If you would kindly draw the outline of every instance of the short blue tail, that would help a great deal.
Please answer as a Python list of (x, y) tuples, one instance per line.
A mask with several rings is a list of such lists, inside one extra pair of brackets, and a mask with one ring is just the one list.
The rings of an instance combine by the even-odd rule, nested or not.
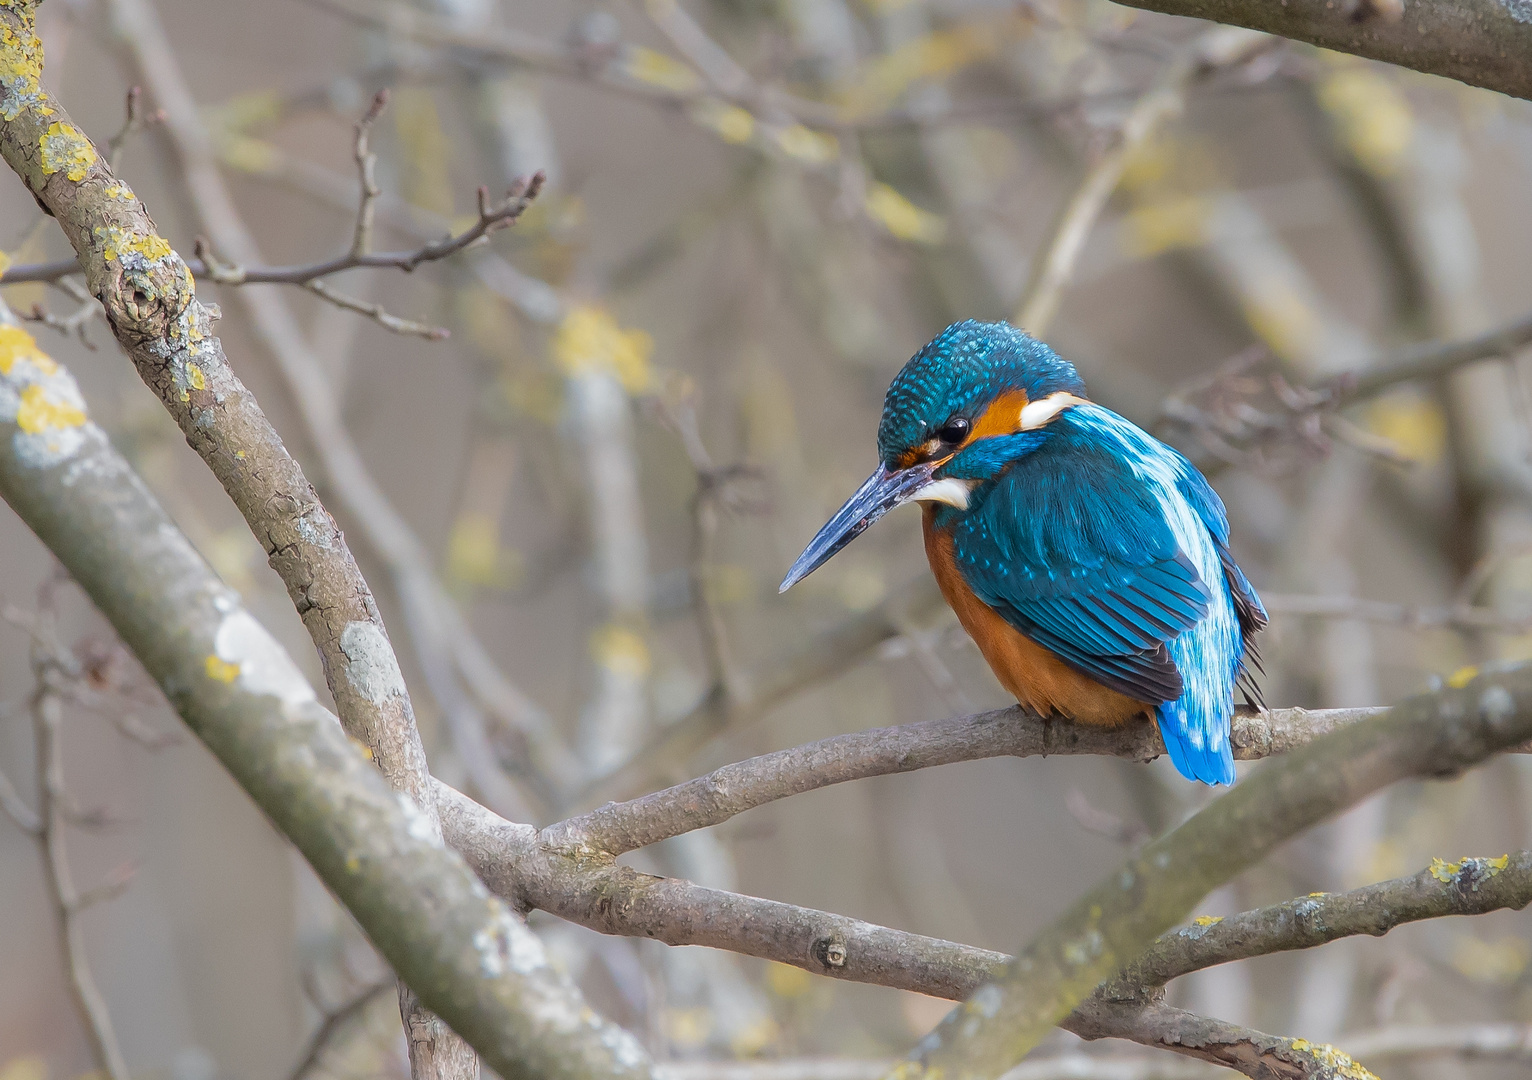
[(1170, 759), (1183, 777), (1214, 785), (1235, 783), (1235, 773), (1226, 720), (1221, 724), (1209, 717), (1189, 717), (1185, 711), (1185, 697), (1177, 701), (1165, 703), (1156, 710), (1159, 728)]

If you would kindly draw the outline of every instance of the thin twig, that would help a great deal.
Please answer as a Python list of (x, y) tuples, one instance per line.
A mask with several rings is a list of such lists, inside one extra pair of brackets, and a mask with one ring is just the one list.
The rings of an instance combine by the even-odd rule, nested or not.
[(1116, 144), (1095, 162), (1060, 213), (1032, 265), (1031, 273), (1012, 321), (1035, 336), (1042, 337), (1060, 306), (1063, 290), (1072, 274), (1089, 234), (1119, 182), (1128, 163), (1154, 137), (1162, 123), (1182, 109), (1187, 88), (1197, 78), (1248, 59), (1259, 50), (1270, 47), (1276, 39), (1236, 28), (1221, 27), (1206, 31), (1183, 48), (1133, 106), (1122, 125)]
[(376, 179), (376, 155), (370, 149), (371, 129), (385, 108), (389, 99), (388, 90), (380, 89), (375, 95), (368, 110), (358, 121), (355, 127), (354, 157), (358, 170), (360, 185), (359, 205), (350, 253), (354, 257), (364, 257), (371, 249), (376, 201), (382, 193)]
[(324, 1054), (338, 1035), (377, 998), (391, 989), (396, 984), (392, 977), (375, 982), (364, 988), (334, 1010), (325, 1011), (322, 1021), (308, 1041), (303, 1055), (288, 1076), (288, 1080), (306, 1080), (318, 1067)]
[(61, 728), (63, 696), (59, 687), (68, 683), (76, 666), (56, 638), (51, 584), (44, 588), (41, 606), (28, 629), (32, 639), (31, 659), (35, 688), (29, 700), (34, 732), (38, 806), (32, 831), (41, 855), (58, 929), (60, 951), (77, 1010), (85, 1026), (98, 1068), (112, 1080), (131, 1080), (105, 999), (101, 993), (89, 963), (78, 916), (94, 904), (118, 895), (129, 883), (125, 876), (82, 894), (75, 885), (67, 850), (66, 827), (69, 822), (69, 801), (65, 786)]
[(110, 168), (115, 171), (119, 168), (122, 153), (130, 137), (136, 132), (150, 125), (162, 122), (164, 118), (163, 110), (156, 110), (146, 115), (142, 114), (141, 87), (133, 86), (126, 92), (124, 124), (107, 142), (107, 159)]

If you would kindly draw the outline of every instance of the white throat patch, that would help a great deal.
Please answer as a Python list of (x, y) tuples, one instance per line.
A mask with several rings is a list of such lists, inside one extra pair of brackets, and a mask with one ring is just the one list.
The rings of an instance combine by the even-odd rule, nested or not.
[(977, 481), (952, 478), (945, 478), (926, 484), (910, 496), (911, 501), (927, 501), (944, 503), (961, 510), (967, 510), (970, 494)]

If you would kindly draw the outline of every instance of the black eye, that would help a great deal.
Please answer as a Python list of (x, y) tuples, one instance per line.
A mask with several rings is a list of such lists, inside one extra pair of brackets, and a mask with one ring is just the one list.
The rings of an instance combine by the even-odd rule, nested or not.
[(961, 443), (967, 436), (970, 429), (970, 424), (968, 420), (961, 418), (952, 418), (937, 433), (940, 440), (945, 443), (952, 444)]

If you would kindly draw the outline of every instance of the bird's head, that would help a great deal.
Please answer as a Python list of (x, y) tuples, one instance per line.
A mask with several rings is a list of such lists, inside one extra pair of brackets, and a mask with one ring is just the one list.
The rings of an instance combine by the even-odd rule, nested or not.
[(912, 357), (888, 387), (878, 433), (879, 467), (812, 540), (784, 579), (779, 591), (784, 591), (828, 560), (891, 509), (911, 501), (941, 503), (943, 515), (967, 511), (985, 484), (995, 479), (1012, 462), (1039, 447), (1047, 437), (1046, 427), (1063, 411), (1086, 400), (1084, 385), (1073, 366), (1036, 339), (1004, 322), (963, 321), (949, 327)]

